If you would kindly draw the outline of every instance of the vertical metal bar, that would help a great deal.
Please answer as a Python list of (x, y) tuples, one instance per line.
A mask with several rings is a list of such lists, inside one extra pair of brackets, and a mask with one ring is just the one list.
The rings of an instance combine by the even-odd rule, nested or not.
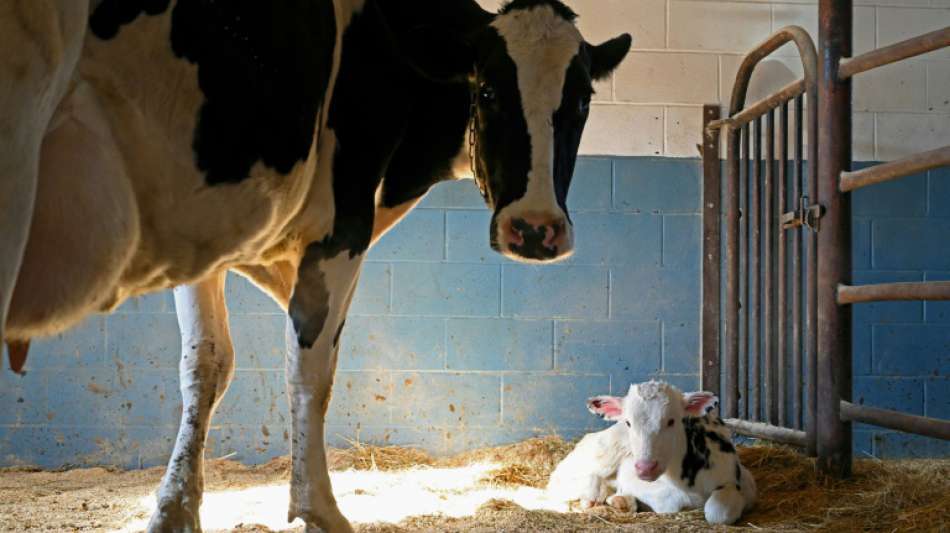
[[(793, 393), (793, 428), (802, 429), (802, 407), (803, 387), (802, 326), (803, 322), (802, 307), (802, 227), (794, 229), (792, 240), (791, 260), (792, 298), (792, 367)], [(794, 135), (794, 161), (791, 199), (793, 204), (793, 208), (797, 208), (802, 197), (803, 143), (803, 101), (800, 96), (795, 98), (794, 105), (795, 130)]]
[(725, 225), (726, 239), (726, 290), (724, 310), (726, 315), (723, 331), (725, 339), (725, 355), (723, 381), (723, 411), (726, 418), (736, 418), (738, 414), (738, 383), (739, 339), (738, 335), (739, 315), (739, 247), (738, 239), (739, 233), (739, 174), (740, 168), (739, 147), (741, 130), (727, 128), (727, 177), (724, 202), (726, 217)]
[(704, 108), (703, 161), (704, 168), (703, 211), (703, 280), (701, 377), (703, 390), (720, 395), (721, 359), (720, 348), (721, 262), (721, 190), (720, 135), (719, 129), (707, 130), (709, 122), (720, 119), (720, 106), (707, 104)]
[(817, 327), (818, 333), (817, 356), (817, 465), (820, 472), (836, 477), (850, 476), (852, 464), (852, 443), (851, 424), (840, 419), (840, 401), (851, 401), (852, 384), (851, 351), (851, 306), (838, 306), (836, 300), (838, 284), (851, 284), (851, 213), (850, 196), (839, 192), (838, 183), (840, 174), (851, 167), (851, 84), (849, 80), (839, 80), (837, 74), (841, 58), (850, 56), (852, 51), (852, 0), (819, 0), (819, 46), (820, 52), (818, 121), (821, 126), (818, 142), (818, 185), (819, 201), (825, 210), (818, 236), (818, 288)]
[(765, 401), (763, 418), (772, 425), (778, 424), (775, 355), (775, 338), (774, 333), (775, 319), (775, 288), (774, 271), (776, 219), (774, 212), (775, 187), (774, 182), (775, 131), (774, 122), (775, 113), (772, 109), (766, 116), (766, 134), (763, 219), (764, 230), (763, 237), (764, 266), (763, 277), (763, 306), (764, 310), (763, 327), (764, 370)]
[(740, 213), (741, 221), (739, 238), (740, 252), (740, 290), (741, 322), (739, 327), (740, 337), (740, 416), (746, 420), (749, 415), (749, 364), (750, 340), (749, 325), (750, 321), (749, 292), (749, 208), (749, 171), (751, 154), (750, 150), (751, 132), (750, 126), (747, 124), (742, 127), (742, 161), (740, 169)]
[(761, 322), (760, 253), (760, 191), (762, 135), (762, 121), (760, 116), (752, 122), (753, 143), (752, 168), (749, 186), (749, 263), (748, 267), (749, 305), (749, 327), (747, 335), (749, 339), (748, 364), (749, 387), (750, 394), (747, 400), (750, 421), (758, 421), (761, 403), (760, 376), (761, 338), (760, 333)]
[[(788, 281), (787, 268), (787, 239), (786, 232), (779, 222), (778, 227), (777, 274), (777, 292), (776, 303), (778, 315), (776, 349), (778, 358), (777, 365), (777, 382), (779, 426), (790, 427), (787, 405), (787, 397), (788, 383), (787, 377), (788, 361), (787, 353), (788, 343), (788, 329), (787, 325), (788, 317), (787, 294)], [(787, 190), (788, 176), (788, 103), (784, 102), (780, 107), (779, 124), (777, 199), (777, 215), (781, 220), (781, 215), (785, 213), (788, 208)]]
[[(816, 457), (817, 401), (817, 287), (818, 235), (813, 231), (809, 233), (806, 273), (807, 278), (806, 345), (808, 375), (806, 400), (807, 408), (805, 428), (808, 437), (806, 452), (809, 457)], [(818, 203), (818, 114), (818, 96), (816, 91), (808, 91), (806, 95), (806, 106), (808, 111), (807, 128), (808, 162), (808, 187), (809, 205)]]

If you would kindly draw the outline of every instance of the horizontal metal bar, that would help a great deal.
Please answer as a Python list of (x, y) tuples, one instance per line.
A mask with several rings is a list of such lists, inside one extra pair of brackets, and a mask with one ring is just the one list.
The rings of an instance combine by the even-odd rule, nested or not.
[(745, 101), (752, 74), (759, 62), (788, 42), (794, 42), (798, 50), (803, 67), (806, 90), (816, 89), (818, 72), (817, 61), (817, 55), (814, 43), (806, 30), (798, 26), (787, 26), (775, 32), (745, 55), (737, 73), (730, 102), (729, 117), (736, 116), (742, 108), (746, 108)]
[(950, 46), (950, 26), (942, 29), (913, 38), (885, 47), (874, 50), (842, 62), (838, 71), (839, 80), (845, 80), (857, 74), (882, 66), (920, 55), (945, 47)]
[(894, 430), (946, 440), (950, 440), (950, 421), (914, 415), (856, 404), (842, 400), (840, 404), (840, 417), (842, 421), (860, 422)]
[(839, 186), (842, 192), (849, 192), (870, 185), (880, 183), (907, 176), (946, 165), (950, 165), (950, 146), (948, 146), (927, 152), (918, 154), (902, 159), (869, 167), (861, 170), (842, 173)]
[(782, 103), (787, 102), (803, 94), (806, 90), (805, 79), (800, 79), (787, 85), (781, 89), (748, 106), (734, 116), (711, 122), (706, 129), (711, 129), (720, 128), (727, 124), (731, 127), (736, 128), (746, 124), (766, 114), (781, 105)]
[(917, 301), (926, 300), (930, 301), (945, 300), (950, 300), (950, 281), (932, 281), (928, 282), (911, 282), (889, 283), (857, 286), (839, 285), (837, 299), (838, 305), (884, 301)]
[(744, 421), (740, 419), (731, 418), (723, 420), (726, 425), (737, 433), (743, 435), (801, 447), (805, 447), (807, 443), (807, 434), (803, 431), (780, 427), (775, 426), (764, 423)]

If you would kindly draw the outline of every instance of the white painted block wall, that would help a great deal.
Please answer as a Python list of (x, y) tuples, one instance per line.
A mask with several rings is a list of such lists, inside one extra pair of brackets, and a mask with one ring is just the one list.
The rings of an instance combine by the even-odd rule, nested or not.
[[(581, 146), (583, 154), (697, 157), (702, 104), (729, 102), (735, 74), (744, 53), (781, 27), (792, 24), (803, 26), (817, 42), (817, 0), (564, 0), (580, 14), (579, 25), (587, 40), (597, 43), (626, 31), (634, 35), (634, 50), (610, 80), (598, 85), (591, 118)], [(950, 50), (944, 50), (857, 77), (854, 89), (854, 158), (858, 160), (887, 160), (950, 144)], [(854, 41), (856, 54), (950, 25), (950, 0), (855, 0)], [(794, 47), (788, 45), (761, 64), (753, 80), (748, 101), (753, 101), (799, 77), (803, 73)], [(500, 0), (478, 0), (487, 9), (497, 8)]]

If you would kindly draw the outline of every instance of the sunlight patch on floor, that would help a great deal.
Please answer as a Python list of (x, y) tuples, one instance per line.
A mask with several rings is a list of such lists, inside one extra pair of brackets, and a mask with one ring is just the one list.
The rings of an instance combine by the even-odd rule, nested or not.
[[(351, 470), (331, 473), (331, 479), (338, 504), (343, 514), (356, 523), (388, 522), (397, 523), (411, 516), (439, 514), (450, 517), (473, 516), (478, 508), (491, 499), (508, 499), (528, 510), (544, 509), (563, 512), (567, 511), (565, 504), (547, 500), (543, 490), (529, 487), (506, 488), (489, 486), (480, 482), (500, 465), (489, 463), (480, 463), (460, 468), (420, 468), (395, 472)], [(201, 511), (201, 520), (204, 530), (229, 529), (241, 524), (260, 524), (274, 530), (288, 528), (301, 523), (287, 524), (286, 517), (289, 499), (289, 490), (286, 484), (221, 491), (206, 491)], [(147, 519), (129, 522), (122, 531), (140, 531), (147, 526)], [(140, 501), (149, 517), (155, 508), (154, 495)]]

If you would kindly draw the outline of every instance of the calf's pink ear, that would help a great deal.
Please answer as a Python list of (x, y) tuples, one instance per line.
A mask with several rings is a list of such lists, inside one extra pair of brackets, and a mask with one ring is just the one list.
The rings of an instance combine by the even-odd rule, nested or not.
[(598, 396), (587, 399), (587, 404), (588, 410), (592, 413), (597, 415), (607, 420), (618, 420), (622, 414), (621, 398), (610, 396)]
[(697, 416), (703, 416), (718, 407), (719, 401), (717, 396), (710, 392), (702, 391), (698, 392), (684, 393), (684, 407), (688, 415)]

